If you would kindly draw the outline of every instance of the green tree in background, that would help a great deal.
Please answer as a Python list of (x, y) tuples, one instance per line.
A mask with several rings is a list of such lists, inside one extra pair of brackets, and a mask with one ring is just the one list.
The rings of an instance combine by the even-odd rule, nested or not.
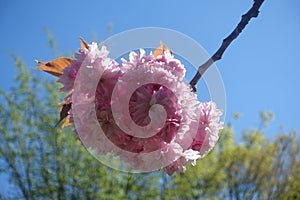
[[(198, 162), (195, 167), (189, 166), (185, 174), (177, 174), (171, 177), (162, 172), (157, 172), (141, 174), (130, 174), (117, 171), (109, 168), (99, 162), (88, 153), (73, 133), (70, 127), (66, 128), (53, 128), (58, 118), (59, 102), (61, 97), (58, 91), (59, 86), (54, 81), (37, 77), (29, 71), (20, 58), (15, 57), (16, 65), (16, 85), (8, 92), (0, 91), (0, 139), (1, 143), (0, 150), (0, 173), (8, 177), (9, 184), (6, 189), (0, 188), (1, 199), (155, 199), (300, 199), (300, 146), (299, 135), (296, 131), (279, 135), (273, 139), (267, 139), (263, 133), (263, 126), (267, 125), (272, 116), (268, 113), (261, 113), (262, 126), (245, 132), (242, 139), (238, 144), (234, 142), (234, 131), (230, 124), (222, 131), (220, 140), (216, 148), (206, 157)], [(2, 182), (8, 182), (3, 178)]]
[[(264, 137), (262, 130), (256, 129), (245, 132), (241, 141), (239, 144), (235, 144), (233, 140), (234, 132), (231, 126), (227, 126), (222, 132), (219, 144), (209, 155), (203, 159), (194, 167), (189, 167), (186, 174), (176, 176), (173, 181), (175, 186), (168, 194), (176, 193), (179, 199), (251, 199), (300, 199), (299, 175), (300, 167), (300, 145), (299, 134), (295, 132), (280, 135), (272, 141)], [(263, 122), (267, 124), (264, 118), (262, 118)]]

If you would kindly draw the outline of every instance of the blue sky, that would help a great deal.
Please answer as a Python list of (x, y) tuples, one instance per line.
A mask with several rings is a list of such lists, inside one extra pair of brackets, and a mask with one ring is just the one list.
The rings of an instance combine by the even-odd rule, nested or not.
[[(13, 53), (22, 57), (28, 66), (35, 66), (34, 60), (38, 58), (45, 61), (54, 59), (53, 51), (47, 45), (48, 40), (43, 28), (47, 25), (57, 41), (57, 49), (62, 52), (71, 53), (79, 48), (78, 35), (90, 42), (95, 36), (102, 40), (107, 37), (107, 25), (112, 23), (113, 27), (110, 34), (115, 34), (129, 29), (145, 27), (160, 27), (172, 29), (185, 34), (195, 40), (206, 49), (208, 53), (213, 54), (226, 36), (230, 33), (237, 24), (241, 17), (252, 5), (252, 0), (233, 0), (229, 1), (213, 0), (199, 1), (195, 0), (187, 1), (139, 1), (135, 0), (129, 1), (118, 1), (114, 0), (106, 1), (60, 1), (56, 0), (48, 1), (15, 1), (17, 0), (7, 1), (1, 0), (0, 5), (1, 43), (0, 48), (0, 65), (2, 72), (0, 76), (0, 87), (7, 90), (13, 84), (14, 70), (14, 64), (9, 52)], [(223, 78), (227, 96), (226, 117), (227, 123), (233, 120), (231, 116), (235, 111), (242, 114), (240, 120), (233, 122), (237, 133), (253, 127), (259, 123), (259, 111), (263, 110), (275, 112), (275, 119), (266, 131), (266, 136), (271, 137), (280, 131), (279, 127), (283, 125), (285, 130), (300, 129), (300, 120), (299, 116), (300, 110), (300, 81), (298, 77), (300, 73), (300, 38), (300, 2), (296, 0), (288, 0), (284, 1), (267, 1), (263, 4), (259, 17), (251, 21), (241, 35), (232, 44), (225, 53), (222, 60), (216, 63)], [(52, 77), (39, 72), (35, 72), (42, 76)]]

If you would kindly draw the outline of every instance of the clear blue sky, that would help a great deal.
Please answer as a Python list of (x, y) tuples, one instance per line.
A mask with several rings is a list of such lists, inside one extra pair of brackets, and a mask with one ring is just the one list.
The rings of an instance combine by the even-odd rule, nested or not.
[[(22, 57), (28, 66), (35, 66), (34, 59), (38, 58), (46, 61), (54, 58), (52, 50), (48, 47), (47, 40), (43, 27), (47, 26), (53, 34), (57, 42), (57, 50), (72, 53), (78, 49), (78, 35), (90, 42), (95, 34), (99, 39), (106, 39), (107, 25), (113, 23), (112, 35), (129, 29), (150, 26), (169, 28), (184, 33), (198, 42), (211, 54), (215, 52), (223, 39), (231, 32), (240, 19), (241, 15), (247, 11), (252, 5), (252, 0), (233, 0), (229, 1), (213, 0), (200, 1), (196, 0), (186, 1), (140, 1), (135, 0), (129, 1), (118, 1), (114, 0), (106, 1), (76, 1), (72, 0), (62, 1), (55, 0), (49, 1), (18, 1), (14, 0), (8, 1), (0, 0), (0, 23), (1, 27), (0, 64), (1, 69), (0, 80), (0, 88), (8, 89), (13, 83), (14, 69), (13, 58), (7, 53), (12, 52)], [(225, 53), (222, 60), (216, 63), (221, 73), (225, 86), (227, 98), (227, 111), (226, 122), (232, 121), (232, 115), (235, 111), (242, 113), (242, 117), (234, 123), (235, 129), (239, 132), (255, 126), (258, 122), (258, 115), (261, 110), (274, 111), (275, 119), (271, 124), (271, 128), (266, 131), (266, 136), (271, 137), (278, 132), (280, 125), (284, 125), (285, 130), (300, 129), (300, 81), (299, 77), (300, 71), (300, 0), (274, 1), (266, 0), (261, 9), (261, 13), (257, 19), (252, 20), (240, 36), (232, 44)], [(43, 76), (48, 76), (41, 73), (37, 72)]]

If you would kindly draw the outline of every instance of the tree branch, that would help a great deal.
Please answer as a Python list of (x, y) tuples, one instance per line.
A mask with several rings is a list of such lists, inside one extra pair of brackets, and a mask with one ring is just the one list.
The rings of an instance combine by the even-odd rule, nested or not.
[(254, 0), (254, 2), (252, 6), (248, 11), (246, 14), (242, 15), (241, 19), (240, 21), (236, 27), (231, 33), (231, 34), (224, 39), (220, 47), (219, 48), (212, 57), (211, 57), (203, 64), (198, 67), (198, 71), (190, 82), (190, 84), (195, 92), (196, 92), (196, 87), (195, 87), (197, 83), (205, 72), (213, 63), (222, 58), (222, 56), (227, 48), (232, 42), (232, 41), (236, 39), (246, 26), (252, 18), (256, 18), (259, 14), (259, 10), (264, 0)]

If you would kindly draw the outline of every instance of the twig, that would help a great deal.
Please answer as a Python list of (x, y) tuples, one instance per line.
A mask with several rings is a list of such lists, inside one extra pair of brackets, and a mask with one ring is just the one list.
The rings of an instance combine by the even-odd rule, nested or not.
[(196, 87), (195, 87), (197, 83), (208, 68), (216, 61), (221, 59), (223, 54), (227, 48), (232, 42), (232, 41), (236, 39), (246, 26), (252, 18), (256, 18), (259, 14), (259, 10), (264, 0), (254, 0), (254, 2), (252, 6), (248, 11), (246, 14), (242, 15), (242, 17), (240, 21), (236, 27), (231, 33), (229, 36), (224, 39), (220, 47), (215, 53), (212, 57), (211, 57), (203, 64), (198, 67), (198, 71), (190, 82), (190, 84), (192, 87), (194, 91), (196, 91)]

